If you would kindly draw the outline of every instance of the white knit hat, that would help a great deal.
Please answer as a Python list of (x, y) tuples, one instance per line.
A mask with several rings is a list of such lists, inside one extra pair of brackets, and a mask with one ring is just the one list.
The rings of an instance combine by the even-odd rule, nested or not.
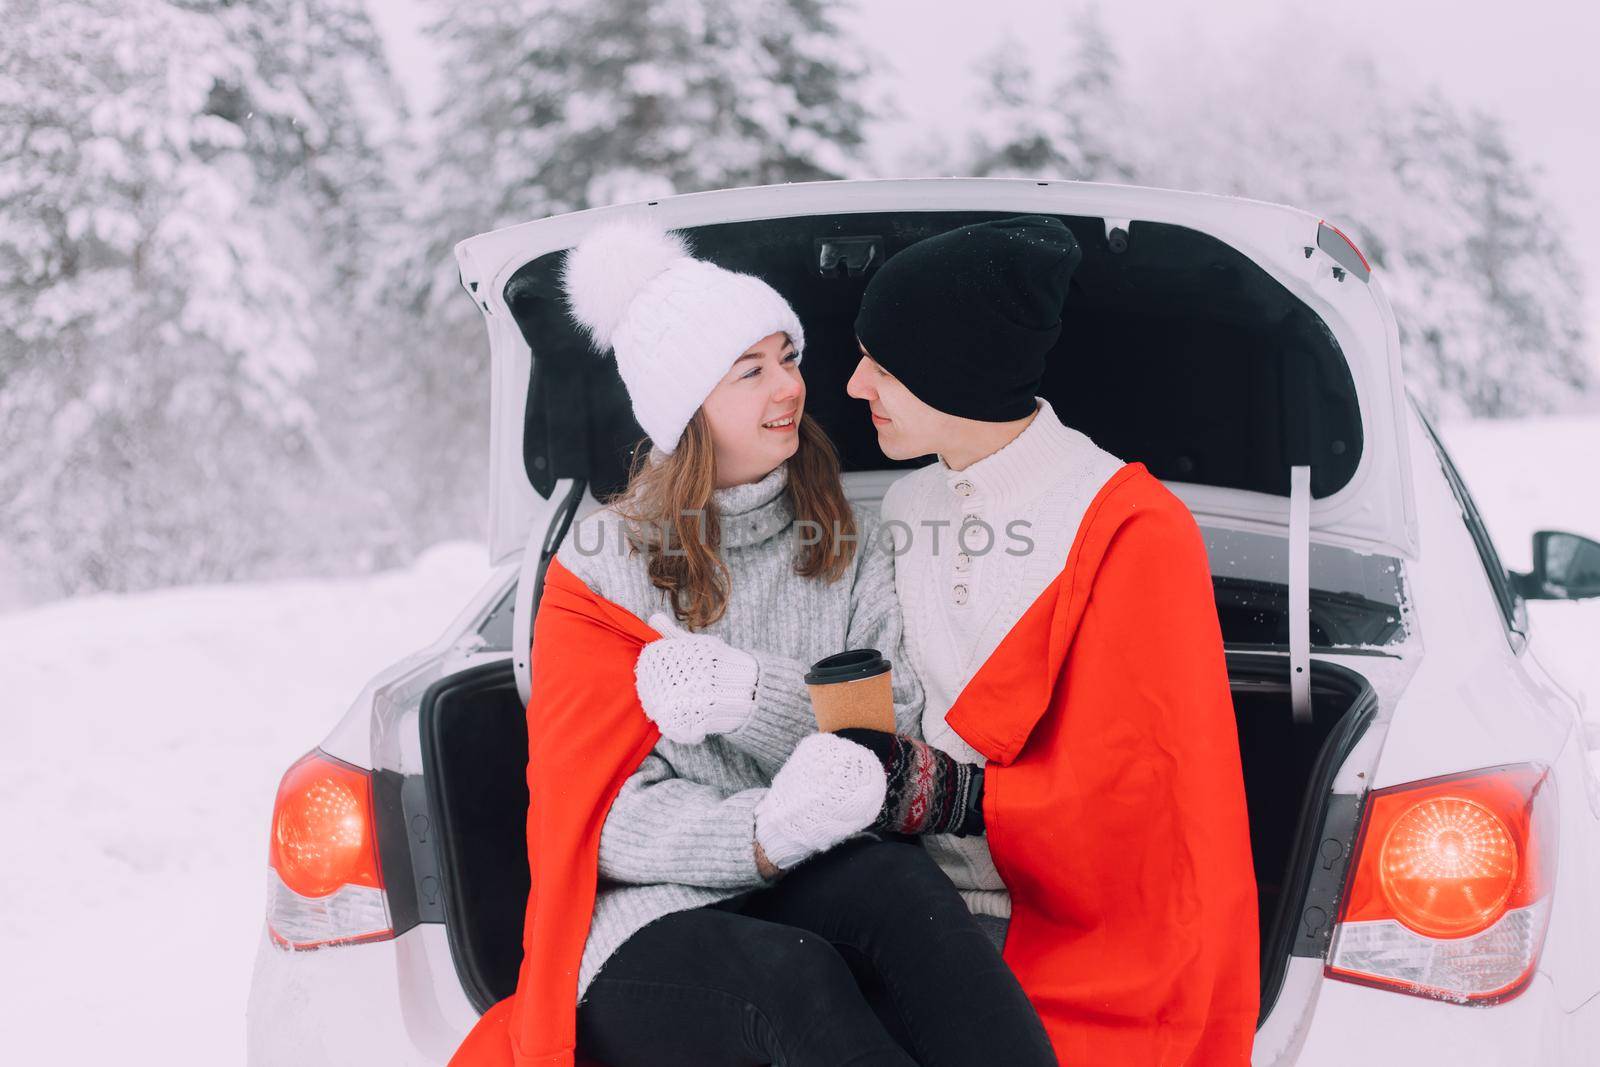
[(786, 332), (798, 352), (805, 344), (799, 320), (786, 300), (760, 278), (729, 271), (693, 257), (683, 236), (652, 227), (641, 219), (607, 223), (586, 236), (566, 257), (562, 278), (572, 316), (587, 331), (598, 351), (613, 350), (637, 420), (659, 452), (672, 453), (691, 418), (736, 360), (755, 343), (775, 332)]

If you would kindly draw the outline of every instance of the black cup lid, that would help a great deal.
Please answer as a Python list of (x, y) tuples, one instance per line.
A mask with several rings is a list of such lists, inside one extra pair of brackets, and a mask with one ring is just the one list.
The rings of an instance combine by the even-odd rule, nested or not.
[(807, 685), (821, 685), (860, 680), (887, 673), (891, 670), (891, 663), (876, 649), (864, 648), (848, 650), (831, 655), (815, 662), (804, 680)]

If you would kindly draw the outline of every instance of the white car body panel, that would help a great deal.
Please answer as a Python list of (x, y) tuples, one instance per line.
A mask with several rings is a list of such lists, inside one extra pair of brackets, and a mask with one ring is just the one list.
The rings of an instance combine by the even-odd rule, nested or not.
[(1285, 981), (1284, 998), (1258, 1032), (1251, 1060), (1252, 1067), (1347, 1067), (1352, 1064), (1411, 1067), (1449, 1064), (1456, 1067), (1585, 1067), (1594, 1061), (1587, 1054), (1600, 1036), (1600, 1000), (1592, 1001), (1579, 1012), (1569, 1012), (1556, 1001), (1549, 977), (1538, 975), (1521, 997), (1492, 1009), (1473, 1008), (1403, 996), (1322, 977), (1322, 961), (1294, 959)]
[[(463, 280), (485, 315), (491, 350), (491, 490), (489, 532), (491, 560), (503, 563), (525, 545), (539, 504), (522, 467), (522, 435), (531, 354), (502, 297), (507, 280), (523, 265), (550, 252), (570, 247), (595, 225), (618, 216), (645, 213), (666, 228), (823, 213), (961, 210), (1042, 212), (1177, 224), (1209, 234), (1247, 255), (1317, 313), (1340, 342), (1354, 380), (1365, 435), (1362, 459), (1350, 483), (1333, 495), (1312, 502), (1311, 528), (1346, 545), (1381, 549), (1393, 555), (1414, 556), (1415, 526), (1410, 494), (1398, 336), (1392, 312), (1377, 280), (1335, 279), (1332, 258), (1317, 249), (1319, 218), (1289, 207), (1195, 193), (1090, 183), (984, 179), (920, 179), (916, 180), (817, 182), (690, 194), (639, 204), (577, 212), (508, 227), (466, 239), (455, 249)], [(1276, 531), (1287, 527), (1287, 497), (1175, 482), (1169, 485), (1202, 520), (1211, 515), (1251, 521)]]
[(1490, 1009), (1472, 1008), (1401, 995), (1340, 981), (1325, 981), (1301, 1046), (1286, 1059), (1275, 1061), (1252, 1060), (1254, 1067), (1268, 1067), (1269, 1063), (1298, 1067), (1389, 1067), (1587, 1067), (1594, 1064), (1600, 1036), (1600, 1004), (1591, 1003), (1582, 1013), (1565, 1013), (1558, 1004), (1548, 978), (1540, 974), (1520, 997)]
[(1558, 788), (1560, 833), (1554, 906), (1539, 971), (1552, 981), (1551, 996), (1562, 1010), (1572, 1010), (1600, 992), (1600, 835), (1600, 813), (1591, 800), (1597, 791), (1576, 698), (1558, 685), (1536, 659), (1536, 644), (1509, 631), (1459, 507), (1418, 421), (1411, 417), (1421, 558), (1407, 566), (1414, 632), (1423, 647), (1415, 672), (1391, 716), (1371, 785), (1378, 788), (1508, 763), (1537, 762), (1551, 767)]
[[(1413, 419), (1414, 447), (1419, 473), (1416, 479), (1422, 557), (1407, 566), (1413, 628), (1425, 652), (1396, 712), (1374, 787), (1419, 780), (1469, 768), (1524, 761), (1552, 762), (1576, 723), (1577, 702), (1562, 690), (1536, 688), (1506, 629), (1479, 555), (1461, 519), (1460, 509), (1434, 458), (1433, 449)], [(1431, 464), (1436, 476), (1423, 478), (1423, 464)]]
[(258, 947), (246, 1014), (246, 1061), (253, 1067), (313, 1067), (325, 1065), (382, 1064), (386, 1067), (438, 1067), (445, 1065), (477, 1018), (454, 971), (443, 926), (425, 923), (392, 940), (309, 952), (289, 952), (279, 948), (263, 930)]

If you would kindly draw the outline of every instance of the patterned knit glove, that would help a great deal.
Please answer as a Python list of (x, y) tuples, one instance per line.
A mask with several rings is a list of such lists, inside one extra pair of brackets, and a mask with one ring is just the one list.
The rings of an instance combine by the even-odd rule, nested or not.
[(947, 834), (973, 836), (984, 832), (982, 805), (984, 770), (980, 766), (959, 762), (953, 757), (921, 741), (899, 735), (863, 728), (839, 730), (837, 735), (871, 750), (879, 759), (887, 780), (885, 802), (872, 828), (901, 834)]
[(646, 645), (635, 664), (636, 689), (645, 713), (669, 740), (695, 745), (711, 734), (727, 733), (741, 728), (753, 714), (759, 669), (755, 657), (711, 635), (693, 635), (679, 628), (671, 617), (659, 613), (650, 617), (648, 624), (664, 636)]
[(870, 751), (832, 734), (813, 734), (802, 739), (774, 777), (770, 787), (755, 809), (755, 836), (767, 858), (780, 869), (788, 869), (813, 854), (826, 851), (852, 835), (869, 828), (884, 804), (885, 778), (879, 762)]

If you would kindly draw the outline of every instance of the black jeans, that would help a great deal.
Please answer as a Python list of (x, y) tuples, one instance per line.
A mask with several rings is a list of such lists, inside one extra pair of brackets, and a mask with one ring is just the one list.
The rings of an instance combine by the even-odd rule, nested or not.
[(857, 839), (799, 866), (777, 883), (712, 906), (664, 916), (637, 932), (608, 960), (578, 1008), (578, 1051), (611, 1067), (757, 1067), (947, 1067), (1057, 1065), (1048, 1037), (1015, 977), (930, 856), (918, 844)]

